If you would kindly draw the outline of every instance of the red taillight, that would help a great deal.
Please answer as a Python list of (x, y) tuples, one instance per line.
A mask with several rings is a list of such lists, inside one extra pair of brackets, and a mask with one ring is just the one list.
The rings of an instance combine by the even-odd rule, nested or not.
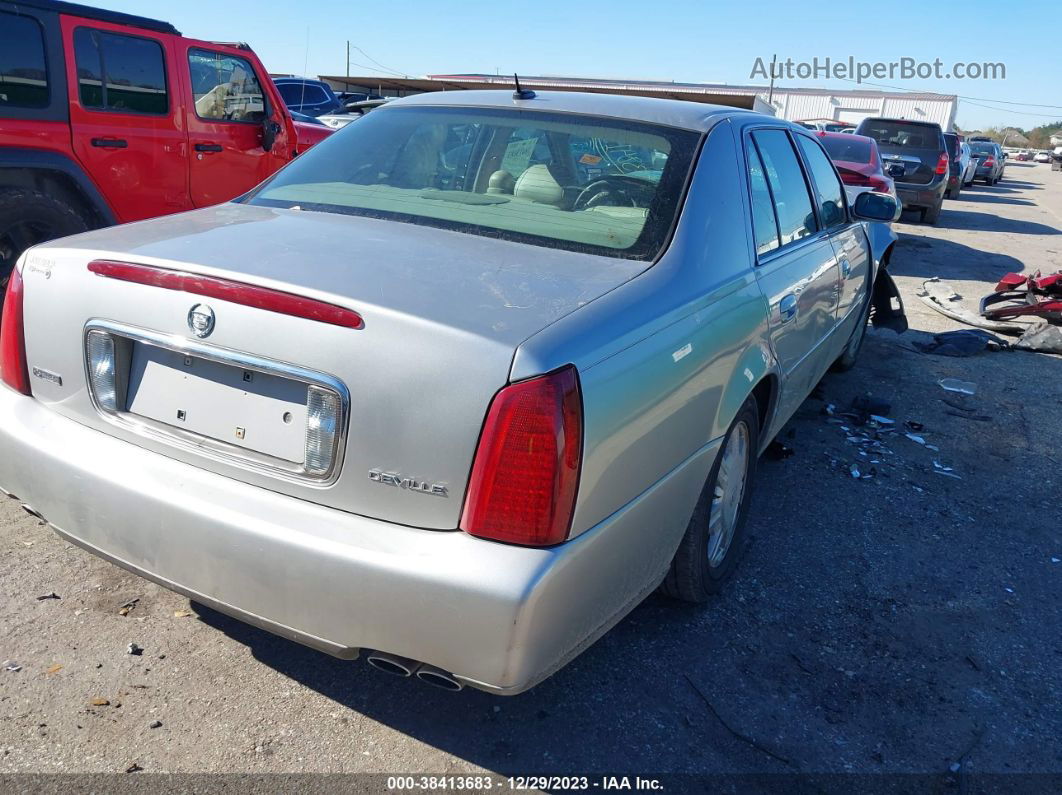
[(11, 388), (25, 395), (31, 394), (25, 348), (23, 308), (24, 285), (21, 274), (16, 267), (11, 273), (7, 288), (0, 325), (0, 379)]
[(91, 272), (111, 278), (204, 296), (274, 312), (355, 329), (363, 328), (363, 319), (357, 312), (319, 300), (304, 297), (282, 291), (219, 278), (143, 265), (106, 261), (93, 261), (87, 266)]
[(872, 191), (890, 193), (890, 186), (886, 179), (879, 177), (873, 176), (868, 178), (868, 184)]
[(994, 167), (994, 157), (988, 157), (980, 164), (984, 167)]
[(556, 544), (566, 540), (570, 527), (582, 462), (582, 403), (577, 372), (571, 365), (547, 375), (509, 385), (496, 395), (489, 409), (476, 454), (461, 521), (461, 529), (474, 536), (518, 544), (540, 546)]
[(872, 183), (870, 177), (859, 172), (847, 169), (839, 169), (839, 173), (844, 184), (852, 186), (863, 187), (870, 186)]
[(945, 152), (941, 152), (935, 171), (937, 175), (948, 173), (949, 155)]

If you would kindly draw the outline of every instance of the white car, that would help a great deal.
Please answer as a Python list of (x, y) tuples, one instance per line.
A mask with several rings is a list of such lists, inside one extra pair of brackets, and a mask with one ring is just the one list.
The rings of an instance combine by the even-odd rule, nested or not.
[(1051, 156), (1049, 153), (1040, 151), (1036, 153), (1033, 157), (1033, 161), (1040, 163), (1051, 163)]

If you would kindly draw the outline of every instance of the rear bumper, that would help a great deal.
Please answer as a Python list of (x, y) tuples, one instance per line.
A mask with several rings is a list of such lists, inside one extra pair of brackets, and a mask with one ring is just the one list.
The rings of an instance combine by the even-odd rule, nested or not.
[(361, 647), (380, 650), (436, 665), (473, 686), (501, 693), (520, 693), (558, 669), (621, 618), (661, 581), (674, 550), (662, 529), (686, 521), (674, 515), (676, 505), (691, 505), (718, 447), (712, 443), (615, 514), (571, 542), (549, 549), (529, 549), (476, 539), (460, 532), (416, 529), (357, 516), (245, 484), (151, 452), (59, 416), (36, 401), (0, 386), (0, 487), (19, 498), (71, 541), (132, 571), (240, 619), (340, 657), (354, 658)]
[(943, 175), (931, 182), (926, 184), (904, 183), (896, 182), (896, 191), (903, 205), (904, 209), (933, 207), (941, 201), (944, 193), (948, 186), (948, 179)]

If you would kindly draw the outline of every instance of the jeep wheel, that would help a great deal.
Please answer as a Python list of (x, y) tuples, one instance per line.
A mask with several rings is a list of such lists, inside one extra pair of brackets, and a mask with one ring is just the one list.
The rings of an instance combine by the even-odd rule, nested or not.
[(703, 603), (713, 594), (718, 592), (733, 573), (743, 546), (746, 518), (757, 461), (759, 425), (756, 399), (751, 395), (742, 406), (726, 434), (683, 537), (661, 589), (666, 595), (688, 602)]
[(88, 226), (82, 216), (65, 202), (34, 190), (18, 188), (0, 189), (0, 287), (5, 287), (13, 267), (24, 250), (35, 244), (86, 230)]

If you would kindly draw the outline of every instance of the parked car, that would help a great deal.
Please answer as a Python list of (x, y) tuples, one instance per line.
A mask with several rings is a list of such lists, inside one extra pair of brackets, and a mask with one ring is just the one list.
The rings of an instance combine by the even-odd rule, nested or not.
[[(740, 558), (757, 457), (831, 366), (853, 367), (869, 320), (905, 326), (895, 289), (864, 226), (896, 217), (895, 199), (872, 191), (847, 204), (843, 185), (815, 136), (775, 117), (704, 104), (602, 94), (465, 91), (398, 99), (315, 147), (247, 195), (213, 208), (45, 243), (27, 251), (8, 289), (0, 344), (0, 484), (72, 542), (214, 608), (344, 658), (364, 649), (371, 664), (455, 690), (470, 685), (504, 695), (523, 691), (564, 665), (658, 587), (678, 599), (703, 603), (729, 579)], [(359, 241), (338, 258), (335, 239)]]
[(1051, 163), (1051, 157), (1049, 153), (1045, 152), (1037, 152), (1033, 157), (1034, 162), (1043, 163)]
[(819, 141), (833, 162), (845, 187), (849, 203), (854, 203), (859, 193), (870, 191), (887, 193), (898, 201), (894, 180), (884, 173), (882, 161), (875, 140), (869, 137), (848, 133), (833, 133), (821, 131), (817, 133)]
[(359, 119), (372, 110), (392, 100), (392, 98), (379, 97), (372, 99), (351, 101), (338, 111), (320, 116), (319, 120), (333, 130), (338, 130)]
[(336, 110), (342, 107), (342, 103), (329, 85), (323, 81), (295, 76), (277, 76), (272, 78), (289, 110), (316, 117)]
[(954, 199), (959, 197), (962, 187), (970, 185), (973, 181), (976, 165), (971, 156), (969, 145), (956, 134), (952, 133), (945, 133), (944, 136), (950, 159), (948, 183), (944, 197)]
[(923, 223), (935, 224), (938, 220), (948, 183), (950, 158), (940, 126), (936, 123), (884, 118), (868, 118), (859, 123), (856, 133), (875, 139), (887, 169), (893, 165), (903, 166), (904, 171), (894, 177), (897, 193), (905, 209), (919, 209)]
[(185, 38), (166, 22), (51, 0), (0, 1), (0, 283), (5, 282), (20, 253), (34, 243), (96, 227), (154, 217), (224, 202), (248, 190), (329, 132), (307, 132), (295, 125), (261, 63), (250, 48)]
[(831, 119), (819, 118), (821, 119), (812, 119), (798, 120), (795, 123), (807, 129), (815, 131), (836, 132), (840, 133), (847, 132), (854, 132), (856, 125), (849, 122), (843, 122)]
[(1005, 166), (1005, 160), (999, 144), (980, 141), (976, 141), (970, 144), (972, 157), (975, 161), (975, 178), (984, 180), (986, 184), (993, 185), (997, 183), (1002, 179)]
[(1033, 153), (1029, 150), (1025, 149), (1021, 149), (1012, 155), (1015, 161), (1021, 161), (1019, 162), (1029, 161), (1033, 159)]

